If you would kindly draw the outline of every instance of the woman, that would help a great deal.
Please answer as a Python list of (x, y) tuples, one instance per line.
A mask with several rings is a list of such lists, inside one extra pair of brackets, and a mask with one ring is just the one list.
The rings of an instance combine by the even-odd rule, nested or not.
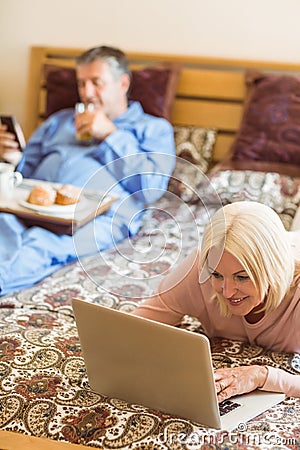
[[(300, 352), (300, 262), (296, 261), (289, 234), (285, 229), (278, 215), (269, 207), (260, 203), (244, 201), (227, 205), (216, 212), (205, 231), (200, 252), (196, 250), (180, 265), (161, 282), (156, 296), (145, 301), (134, 311), (135, 315), (174, 325), (179, 324), (185, 314), (199, 318), (208, 337), (216, 336), (246, 342), (280, 352)], [(268, 391), (282, 392), (289, 396), (300, 397), (300, 376), (290, 374), (281, 369), (264, 366), (254, 365), (215, 370), (215, 378), (219, 401), (259, 388)], [(300, 233), (293, 235), (296, 252), (300, 244)]]

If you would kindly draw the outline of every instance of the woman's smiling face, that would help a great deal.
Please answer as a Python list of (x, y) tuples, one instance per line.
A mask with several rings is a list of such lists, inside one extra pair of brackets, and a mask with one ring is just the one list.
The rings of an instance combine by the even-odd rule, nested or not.
[(243, 267), (238, 260), (238, 259), (228, 252), (224, 251), (216, 266), (214, 262), (216, 259), (216, 252), (211, 251), (208, 257), (208, 266), (211, 277), (211, 283), (213, 288), (216, 292), (226, 303), (231, 314), (241, 316), (247, 316), (248, 314), (257, 310), (262, 306), (262, 300), (258, 290)]

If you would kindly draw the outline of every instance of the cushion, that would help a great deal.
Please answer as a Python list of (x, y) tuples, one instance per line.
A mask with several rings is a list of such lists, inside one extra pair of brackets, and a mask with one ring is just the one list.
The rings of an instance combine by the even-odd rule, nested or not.
[(293, 177), (272, 172), (264, 172), (248, 170), (221, 170), (216, 172), (211, 172), (209, 176), (210, 183), (206, 185), (205, 193), (203, 191), (203, 196), (209, 205), (210, 198), (214, 198), (216, 192), (218, 194), (221, 202), (224, 205), (238, 201), (257, 201), (266, 204), (275, 210), (280, 217), (286, 229), (290, 229), (299, 206), (300, 184), (300, 177)]
[[(180, 73), (180, 65), (176, 63), (167, 63), (165, 64), (132, 71), (132, 82), (129, 94), (129, 100), (135, 100), (140, 101), (146, 113), (171, 120), (172, 109), (174, 104), (177, 84)], [(75, 103), (80, 100), (77, 89), (76, 72), (74, 68), (66, 68), (59, 66), (46, 64), (44, 67), (44, 75), (46, 91), (46, 101), (45, 116), (48, 117), (56, 111), (66, 108), (74, 107)]]
[(214, 145), (217, 135), (217, 131), (213, 129), (190, 126), (174, 126), (174, 135), (177, 159), (175, 168), (169, 183), (168, 190), (174, 193), (186, 202), (195, 202), (199, 200), (197, 193), (197, 187), (203, 182), (203, 176), (208, 170), (211, 164)]
[(248, 92), (241, 124), (239, 131), (231, 149), (233, 160), (245, 160), (266, 161), (300, 165), (300, 77), (285, 75), (266, 74), (250, 71), (246, 71), (246, 83), (248, 87)]

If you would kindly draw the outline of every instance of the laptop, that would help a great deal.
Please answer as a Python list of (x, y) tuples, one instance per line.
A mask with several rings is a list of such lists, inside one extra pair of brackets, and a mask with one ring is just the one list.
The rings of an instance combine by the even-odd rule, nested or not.
[(285, 399), (285, 394), (257, 391), (232, 398), (225, 402), (227, 412), (223, 414), (220, 410), (217, 399), (209, 341), (206, 336), (142, 318), (123, 312), (77, 299), (73, 299), (72, 303), (83, 356), (91, 389), (106, 396), (141, 405), (196, 422), (207, 427), (226, 430), (231, 430)]

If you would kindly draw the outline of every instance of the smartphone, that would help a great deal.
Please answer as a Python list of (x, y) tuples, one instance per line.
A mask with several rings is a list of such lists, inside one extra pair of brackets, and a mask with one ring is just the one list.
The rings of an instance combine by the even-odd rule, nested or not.
[(26, 144), (25, 138), (22, 130), (20, 125), (17, 121), (15, 117), (11, 115), (0, 115), (0, 123), (6, 125), (7, 127), (7, 131), (14, 134), (17, 141), (22, 152)]

